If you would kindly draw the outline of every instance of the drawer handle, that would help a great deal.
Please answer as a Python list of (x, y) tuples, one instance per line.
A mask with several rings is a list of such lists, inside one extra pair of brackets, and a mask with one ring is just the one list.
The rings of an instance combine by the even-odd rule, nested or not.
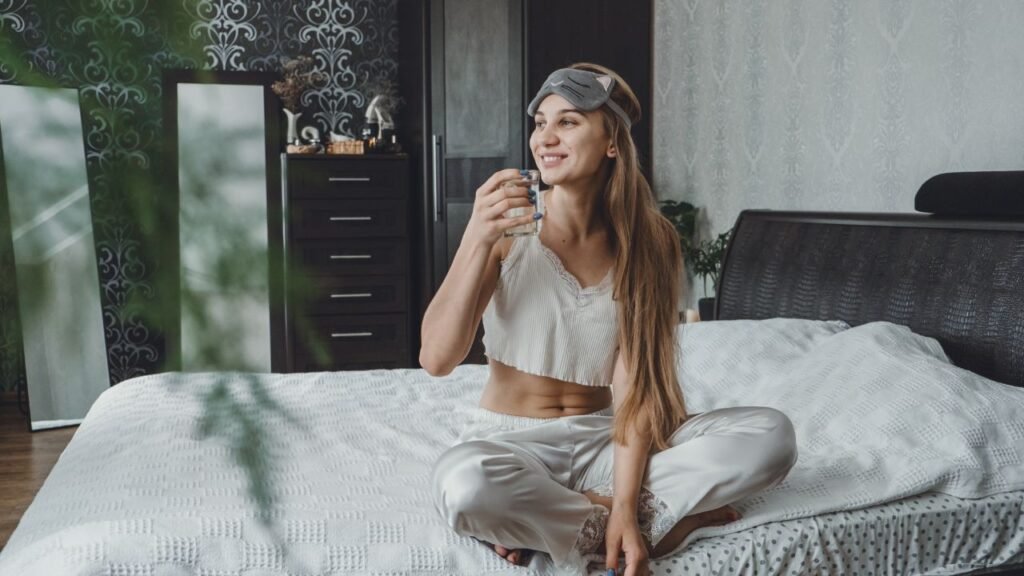
[(370, 337), (374, 336), (372, 332), (351, 332), (349, 333), (331, 333), (331, 338), (347, 338)]
[(359, 259), (366, 260), (372, 259), (372, 255), (330, 255), (330, 260), (355, 260)]
[(372, 180), (368, 177), (329, 177), (329, 182), (369, 182)]
[(334, 299), (353, 298), (368, 298), (372, 297), (372, 293), (344, 293), (340, 294), (331, 294), (330, 298)]
[(330, 221), (335, 222), (360, 221), (372, 221), (372, 217), (368, 216), (360, 216), (356, 217), (330, 217)]

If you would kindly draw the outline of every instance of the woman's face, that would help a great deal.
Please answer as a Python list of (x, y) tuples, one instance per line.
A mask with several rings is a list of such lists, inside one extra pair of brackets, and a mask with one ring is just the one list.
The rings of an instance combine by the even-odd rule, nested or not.
[(535, 161), (540, 170), (543, 181), (550, 185), (562, 185), (590, 181), (601, 172), (605, 159), (615, 155), (610, 138), (605, 129), (602, 115), (597, 111), (585, 112), (577, 110), (564, 98), (555, 93), (546, 97), (540, 104), (534, 117), (535, 127), (530, 138), (530, 147)]

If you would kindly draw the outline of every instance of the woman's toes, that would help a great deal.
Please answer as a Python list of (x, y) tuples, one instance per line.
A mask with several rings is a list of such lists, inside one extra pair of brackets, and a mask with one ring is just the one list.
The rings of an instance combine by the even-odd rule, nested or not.
[(702, 513), (701, 516), (702, 524), (709, 525), (721, 525), (740, 519), (740, 513), (730, 506), (724, 506), (719, 508)]
[(513, 549), (509, 549), (503, 546), (495, 544), (493, 548), (496, 553), (510, 562), (517, 565), (522, 555), (519, 550)]

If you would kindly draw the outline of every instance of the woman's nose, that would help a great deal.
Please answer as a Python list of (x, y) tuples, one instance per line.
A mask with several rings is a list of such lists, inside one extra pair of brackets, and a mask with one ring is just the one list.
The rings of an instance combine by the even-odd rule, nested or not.
[(538, 131), (537, 134), (537, 138), (538, 142), (542, 143), (546, 143), (557, 142), (557, 135), (554, 129), (550, 125), (546, 125)]

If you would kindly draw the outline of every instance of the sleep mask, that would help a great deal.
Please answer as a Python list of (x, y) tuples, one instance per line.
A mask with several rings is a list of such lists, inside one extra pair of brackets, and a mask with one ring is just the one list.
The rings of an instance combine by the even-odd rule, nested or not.
[(615, 82), (613, 77), (584, 70), (569, 68), (562, 68), (551, 73), (527, 108), (527, 112), (531, 116), (535, 115), (540, 104), (548, 95), (555, 94), (562, 96), (578, 110), (591, 111), (596, 109), (605, 104), (622, 119), (629, 129), (631, 121), (623, 109), (610, 98)]

